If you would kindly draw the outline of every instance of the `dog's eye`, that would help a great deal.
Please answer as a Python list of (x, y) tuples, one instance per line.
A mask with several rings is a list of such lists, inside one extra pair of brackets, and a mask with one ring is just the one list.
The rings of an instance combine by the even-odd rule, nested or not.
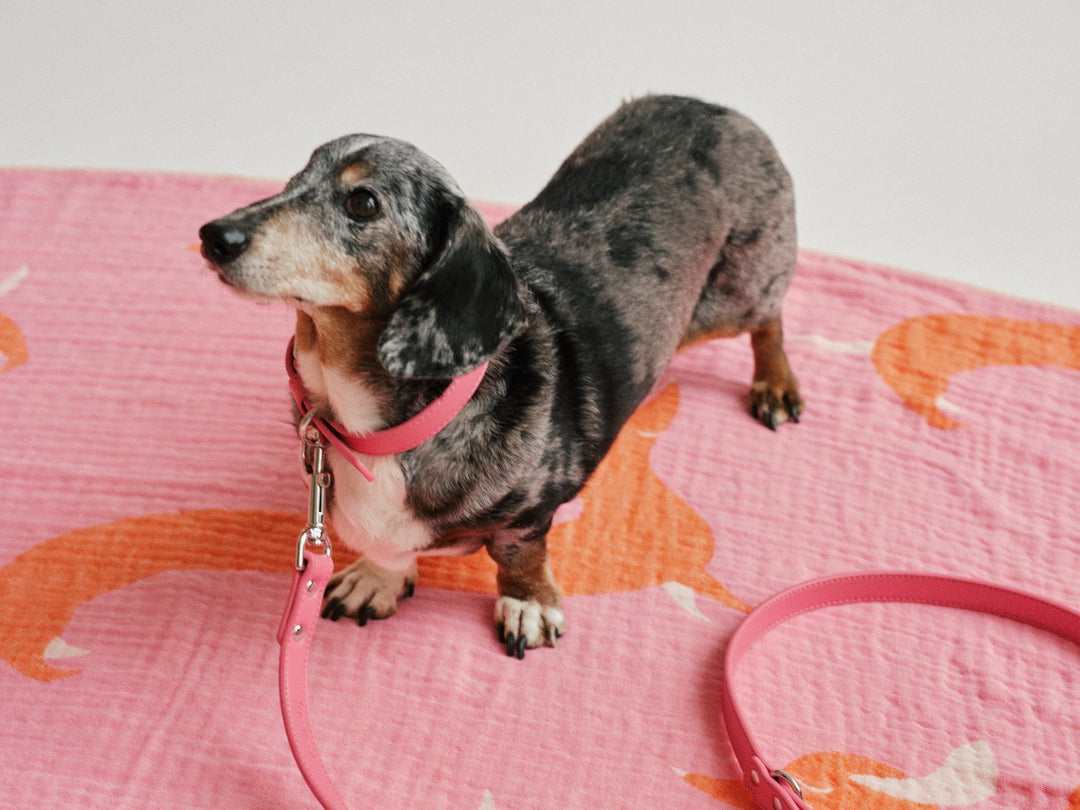
[(379, 204), (377, 199), (368, 189), (357, 189), (350, 193), (346, 199), (344, 205), (346, 213), (354, 220), (367, 220), (379, 213)]

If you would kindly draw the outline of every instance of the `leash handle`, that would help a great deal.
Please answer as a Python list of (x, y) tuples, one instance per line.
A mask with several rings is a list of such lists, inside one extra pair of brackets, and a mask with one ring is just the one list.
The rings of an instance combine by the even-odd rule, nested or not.
[(915, 603), (962, 609), (995, 615), (1031, 625), (1080, 644), (1080, 613), (1023, 592), (977, 581), (944, 576), (886, 572), (827, 577), (801, 584), (784, 591), (761, 604), (737, 628), (727, 647), (721, 691), (722, 715), (729, 740), (745, 782), (759, 810), (811, 810), (796, 779), (782, 770), (770, 768), (748, 729), (733, 690), (733, 678), (739, 662), (754, 644), (775, 627), (801, 614), (828, 607), (862, 603)]
[[(915, 603), (962, 609), (991, 614), (1028, 624), (1080, 644), (1080, 613), (1020, 591), (971, 580), (942, 576), (882, 572), (828, 577), (797, 585), (765, 601), (743, 621), (728, 642), (721, 690), (721, 703), (724, 725), (745, 783), (759, 810), (811, 810), (796, 779), (785, 771), (771, 768), (748, 729), (733, 690), (734, 675), (742, 658), (769, 631), (799, 615), (828, 607), (862, 603)], [(281, 708), (292, 754), (307, 784), (325, 810), (348, 810), (322, 763), (312, 732), (307, 702), (307, 658), (321, 611), (322, 598), (333, 571), (333, 562), (326, 550), (316, 545), (303, 545), (304, 568), (294, 571), (292, 586), (277, 636), (280, 645), (279, 680)]]

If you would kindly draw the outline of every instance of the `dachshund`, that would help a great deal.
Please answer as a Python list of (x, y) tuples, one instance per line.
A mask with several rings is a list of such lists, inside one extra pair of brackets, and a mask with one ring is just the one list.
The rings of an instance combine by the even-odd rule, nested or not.
[(797, 263), (793, 183), (769, 138), (747, 116), (691, 97), (647, 96), (626, 103), (588, 135), (535, 198), (493, 231), (441, 164), (405, 141), (370, 135), (349, 135), (322, 145), (282, 192), (202, 226), (202, 255), (225, 284), (254, 299), (283, 301), (297, 310), (293, 360), (312, 410), (358, 435), (403, 423), (440, 396), (452, 380), (488, 363), (478, 388), (460, 412), (435, 436), (406, 452), (363, 459), (375, 477), (370, 481), (330, 447), (330, 516), (334, 532), (363, 555), (330, 580), (323, 617), (386, 618), (414, 591), (418, 554), (469, 554), (483, 546), (498, 565), (495, 622), (508, 654), (521, 658), (529, 647), (554, 646), (567, 627), (545, 540), (558, 506), (574, 498), (679, 349), (703, 340), (749, 333), (754, 361), (749, 410), (768, 428), (798, 419), (805, 406), (783, 348), (781, 303)]

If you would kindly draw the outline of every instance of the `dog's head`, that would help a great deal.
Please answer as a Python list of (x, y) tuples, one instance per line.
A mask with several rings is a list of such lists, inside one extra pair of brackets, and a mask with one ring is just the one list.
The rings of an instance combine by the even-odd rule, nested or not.
[(464, 374), (492, 356), (524, 327), (523, 291), (501, 243), (442, 166), (412, 145), (390, 138), (356, 135), (335, 140), (317, 149), (306, 167), (289, 181), (283, 192), (204, 225), (200, 230), (203, 255), (224, 282), (243, 293), (262, 299), (283, 300), (301, 308), (338, 307), (387, 321), (378, 342), (378, 359), (390, 373), (408, 377), (449, 377)]

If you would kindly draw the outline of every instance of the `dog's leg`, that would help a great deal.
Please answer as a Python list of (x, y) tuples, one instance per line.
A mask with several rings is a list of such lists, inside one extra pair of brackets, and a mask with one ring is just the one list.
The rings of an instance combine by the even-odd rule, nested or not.
[(333, 575), (328, 585), (322, 616), (336, 621), (344, 615), (356, 620), (363, 627), (369, 619), (381, 619), (394, 615), (397, 611), (398, 600), (412, 596), (417, 579), (417, 566), (414, 558), (403, 571), (392, 571), (379, 567), (366, 558), (362, 557)]
[(555, 646), (559, 637), (565, 633), (566, 623), (561, 607), (561, 595), (552, 575), (548, 560), (545, 537), (527, 540), (494, 541), (488, 544), (489, 553), (498, 565), (497, 581), (499, 594), (495, 608), (495, 619), (501, 642), (506, 644), (507, 654), (523, 658), (526, 649), (546, 645)]
[(754, 375), (751, 391), (751, 407), (753, 415), (772, 430), (788, 419), (797, 422), (805, 406), (799, 392), (798, 385), (783, 348), (783, 334), (781, 318), (777, 316), (759, 329), (751, 332), (751, 341), (754, 357)]

